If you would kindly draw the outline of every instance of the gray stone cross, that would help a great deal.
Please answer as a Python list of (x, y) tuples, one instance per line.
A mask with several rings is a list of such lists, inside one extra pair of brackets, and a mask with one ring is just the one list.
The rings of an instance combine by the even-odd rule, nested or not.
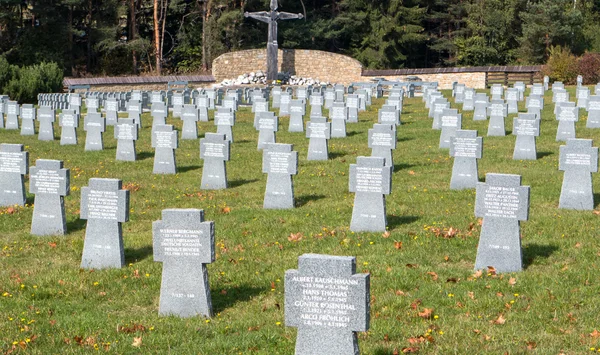
[(31, 229), (31, 234), (40, 236), (53, 235), (64, 235), (66, 232), (66, 219), (64, 201), (64, 197), (70, 194), (70, 170), (63, 168), (63, 161), (53, 160), (38, 159), (35, 166), (30, 168), (30, 193), (35, 194), (33, 215)]
[(357, 164), (350, 164), (349, 185), (349, 192), (356, 192), (355, 197), (350, 230), (354, 232), (385, 232), (387, 224), (386, 213), (386, 204), (385, 195), (391, 194), (391, 188), (392, 182), (391, 178), (392, 170), (392, 166), (384, 166), (385, 158), (379, 157), (357, 157)]
[(22, 144), (6, 144), (4, 143), (0, 145), (0, 206), (24, 205), (26, 201), (26, 196), (24, 182), (24, 175), (28, 174), (29, 166), (28, 152), (25, 152)]
[(265, 145), (263, 152), (263, 165), (262, 169), (263, 173), (267, 173), (267, 183), (263, 206), (266, 209), (287, 209), (294, 208), (294, 193), (292, 175), (296, 175), (298, 171), (298, 152), (293, 150), (293, 145), (289, 144), (283, 144), (271, 143)]
[(101, 269), (106, 268), (121, 268), (125, 264), (122, 231), (122, 223), (129, 221), (129, 191), (122, 188), (122, 181), (117, 179), (90, 178), (88, 186), (81, 188), (80, 218), (87, 221), (82, 257), (81, 268)]
[(483, 219), (475, 266), (476, 270), (493, 267), (499, 272), (514, 272), (522, 270), (522, 259), (520, 229), (520, 221), (528, 221), (529, 203), (529, 195), (530, 187), (521, 185), (521, 175), (487, 173), (486, 182), (477, 184), (476, 193), (475, 216)]
[(271, 0), (270, 7), (270, 11), (252, 12), (253, 13), (245, 12), (244, 17), (250, 17), (268, 24), (267, 64), (267, 80), (276, 80), (277, 78), (278, 67), (277, 60), (278, 54), (277, 31), (277, 24), (279, 20), (300, 19), (304, 18), (302, 14), (295, 14), (284, 12), (277, 12), (278, 4), (277, 0)]
[(285, 274), (285, 325), (298, 328), (295, 351), (295, 355), (315, 355), (319, 354), (336, 355), (359, 354), (358, 338), (356, 332), (368, 330), (370, 321), (370, 274), (356, 274), (356, 257), (309, 254), (304, 254), (299, 257), (298, 264), (298, 270), (287, 270)]
[(204, 160), (201, 182), (201, 189), (215, 190), (227, 188), (227, 182), (226, 163), (230, 158), (230, 143), (224, 134), (207, 132), (204, 138), (200, 139), (200, 158)]
[(564, 171), (564, 175), (560, 197), (559, 208), (579, 210), (594, 210), (594, 200), (592, 184), (592, 173), (598, 172), (598, 148), (592, 146), (593, 142), (589, 139), (568, 139), (567, 144), (560, 147), (559, 166), (559, 170)]
[(194, 209), (167, 209), (162, 211), (162, 220), (153, 222), (153, 241), (154, 261), (163, 263), (159, 308), (159, 315), (175, 315), (181, 317), (190, 317), (201, 315), (209, 318), (212, 314), (212, 308), (208, 276), (206, 265), (215, 261), (214, 222), (204, 222), (204, 210)]

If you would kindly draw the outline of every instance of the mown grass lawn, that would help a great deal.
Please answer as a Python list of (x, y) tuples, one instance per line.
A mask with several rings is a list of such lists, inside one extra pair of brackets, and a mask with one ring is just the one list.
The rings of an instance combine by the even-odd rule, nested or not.
[[(394, 158), (393, 191), (387, 200), (389, 233), (351, 233), (349, 229), (354, 195), (348, 192), (348, 167), (358, 156), (371, 155), (367, 145), (367, 131), (375, 121), (383, 99), (377, 99), (368, 111), (360, 114), (360, 124), (348, 124), (348, 138), (330, 140), (330, 161), (322, 162), (306, 161), (308, 141), (303, 134), (287, 132), (287, 118), (281, 119), (277, 142), (292, 143), (299, 154), (299, 173), (294, 179), (297, 209), (282, 211), (262, 210), (266, 176), (261, 173), (262, 154), (256, 150), (257, 133), (252, 126), (253, 118), (249, 108), (239, 109), (231, 160), (227, 165), (230, 188), (222, 191), (201, 191), (199, 187), (202, 170), (198, 141), (181, 141), (177, 153), (178, 175), (152, 176), (153, 151), (150, 145), (150, 116), (147, 112), (137, 145), (139, 162), (115, 162), (116, 144), (111, 126), (106, 131), (104, 152), (84, 152), (85, 131), (79, 130), (79, 145), (61, 147), (58, 142), (39, 142), (36, 137), (21, 137), (17, 131), (0, 130), (0, 143), (25, 143), (32, 167), (38, 158), (63, 160), (71, 172), (71, 195), (65, 198), (69, 233), (63, 237), (37, 237), (29, 235), (33, 196), (28, 194), (29, 206), (0, 213), (0, 352), (52, 354), (103, 352), (119, 353), (230, 354), (293, 354), (296, 330), (283, 325), (283, 279), (285, 270), (297, 267), (297, 256), (306, 253), (357, 256), (358, 271), (371, 273), (371, 330), (359, 335), (362, 354), (389, 355), (411, 351), (426, 354), (580, 354), (600, 350), (600, 269), (599, 214), (557, 209), (563, 173), (558, 170), (558, 148), (562, 143), (555, 142), (556, 124), (550, 92), (546, 96), (537, 161), (512, 161), (515, 136), (484, 138), (484, 157), (478, 162), (481, 182), (487, 172), (521, 174), (525, 185), (531, 186), (530, 219), (521, 227), (525, 270), (519, 273), (498, 275), (473, 275), (480, 226), (474, 212), (475, 191), (449, 191), (452, 162), (447, 150), (438, 149), (439, 131), (433, 131), (421, 98), (406, 99)], [(152, 221), (158, 220), (164, 208), (199, 208), (216, 224), (217, 260), (208, 267), (215, 316), (211, 319), (157, 317), (162, 264), (152, 262)], [(80, 189), (93, 177), (120, 178), (131, 190), (131, 220), (123, 226), (127, 267), (120, 269), (93, 271), (79, 269), (86, 221), (79, 220)], [(599, 141), (600, 131), (586, 129), (584, 113), (577, 125), (577, 137)], [(473, 122), (471, 113), (463, 113), (463, 128), (487, 134), (487, 122)], [(200, 133), (217, 131), (212, 121), (199, 124)], [(170, 117), (168, 121), (181, 129), (181, 122)], [(594, 185), (599, 186), (600, 175), (594, 174)], [(513, 114), (505, 123), (510, 132)]]

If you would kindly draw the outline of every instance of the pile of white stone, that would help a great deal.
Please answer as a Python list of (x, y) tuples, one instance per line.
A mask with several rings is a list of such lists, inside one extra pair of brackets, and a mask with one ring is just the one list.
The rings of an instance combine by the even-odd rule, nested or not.
[[(252, 85), (261, 84), (266, 85), (268, 81), (267, 80), (266, 73), (260, 70), (258, 71), (240, 75), (235, 79), (226, 79), (221, 82), (219, 86), (231, 86)], [(330, 83), (318, 81), (318, 79), (298, 77), (289, 73), (278, 73), (279, 84), (296, 85), (327, 85)], [(274, 85), (276, 82), (273, 82)]]

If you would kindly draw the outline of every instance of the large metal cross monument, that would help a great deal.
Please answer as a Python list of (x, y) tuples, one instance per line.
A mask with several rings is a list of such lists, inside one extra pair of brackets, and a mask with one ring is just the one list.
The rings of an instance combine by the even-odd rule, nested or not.
[(302, 14), (295, 14), (284, 12), (278, 12), (278, 0), (271, 0), (270, 8), (269, 12), (264, 11), (251, 13), (247, 12), (243, 13), (245, 17), (250, 17), (257, 20), (268, 23), (268, 33), (267, 56), (267, 80), (277, 80), (278, 66), (277, 62), (278, 58), (277, 27), (278, 20), (300, 19), (304, 18)]

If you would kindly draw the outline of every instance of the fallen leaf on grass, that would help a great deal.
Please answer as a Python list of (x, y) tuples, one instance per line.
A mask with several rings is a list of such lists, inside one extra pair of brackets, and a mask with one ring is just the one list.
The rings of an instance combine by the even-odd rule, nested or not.
[(142, 337), (134, 337), (132, 344), (132, 346), (136, 347), (140, 347), (142, 344)]
[(595, 339), (596, 338), (600, 337), (600, 332), (597, 330), (595, 328), (593, 332), (589, 334), (589, 336)]
[(575, 248), (581, 248), (582, 244), (579, 242), (578, 241), (575, 245)]
[(429, 319), (432, 318), (433, 314), (433, 309), (428, 308), (424, 308), (422, 312), (418, 312), (418, 316), (425, 319)]
[(515, 285), (517, 281), (516, 282), (516, 278), (512, 277), (511, 277), (508, 282), (509, 284), (509, 285), (513, 286)]
[(406, 267), (409, 268), (418, 268), (418, 264), (406, 264)]
[(288, 235), (288, 241), (293, 242), (297, 242), (303, 239), (303, 234), (301, 233), (291, 233), (289, 237)]
[(57, 244), (54, 242), (48, 242), (48, 246), (52, 248), (56, 248)]
[(433, 272), (429, 271), (431, 272), (427, 272), (427, 274), (431, 276), (433, 281), (437, 281), (438, 280), (438, 276), (437, 273)]
[(402, 242), (395, 241), (394, 244), (395, 249), (399, 250), (402, 249)]
[(225, 214), (229, 214), (231, 212), (231, 208), (229, 207), (225, 207), (221, 209), (221, 213)]
[(478, 278), (482, 277), (483, 273), (482, 270), (477, 270), (473, 275), (474, 278)]
[(415, 172), (411, 170), (407, 173), (410, 175), (415, 175)]
[(488, 274), (492, 276), (496, 275), (496, 271), (495, 267), (491, 266), (486, 267), (488, 268)]
[(503, 314), (500, 314), (496, 320), (491, 321), (492, 324), (500, 325), (505, 324), (506, 320), (503, 316)]
[(406, 347), (402, 349), (402, 353), (417, 353), (419, 350), (419, 348), (417, 347)]
[(533, 350), (537, 347), (537, 343), (533, 341), (527, 341), (526, 343), (528, 351), (529, 350)]
[(382, 236), (384, 238), (389, 238), (391, 234), (391, 232), (389, 231), (387, 231), (383, 233)]
[(475, 299), (474, 292), (469, 291), (468, 293), (468, 297), (472, 299), (473, 300)]

